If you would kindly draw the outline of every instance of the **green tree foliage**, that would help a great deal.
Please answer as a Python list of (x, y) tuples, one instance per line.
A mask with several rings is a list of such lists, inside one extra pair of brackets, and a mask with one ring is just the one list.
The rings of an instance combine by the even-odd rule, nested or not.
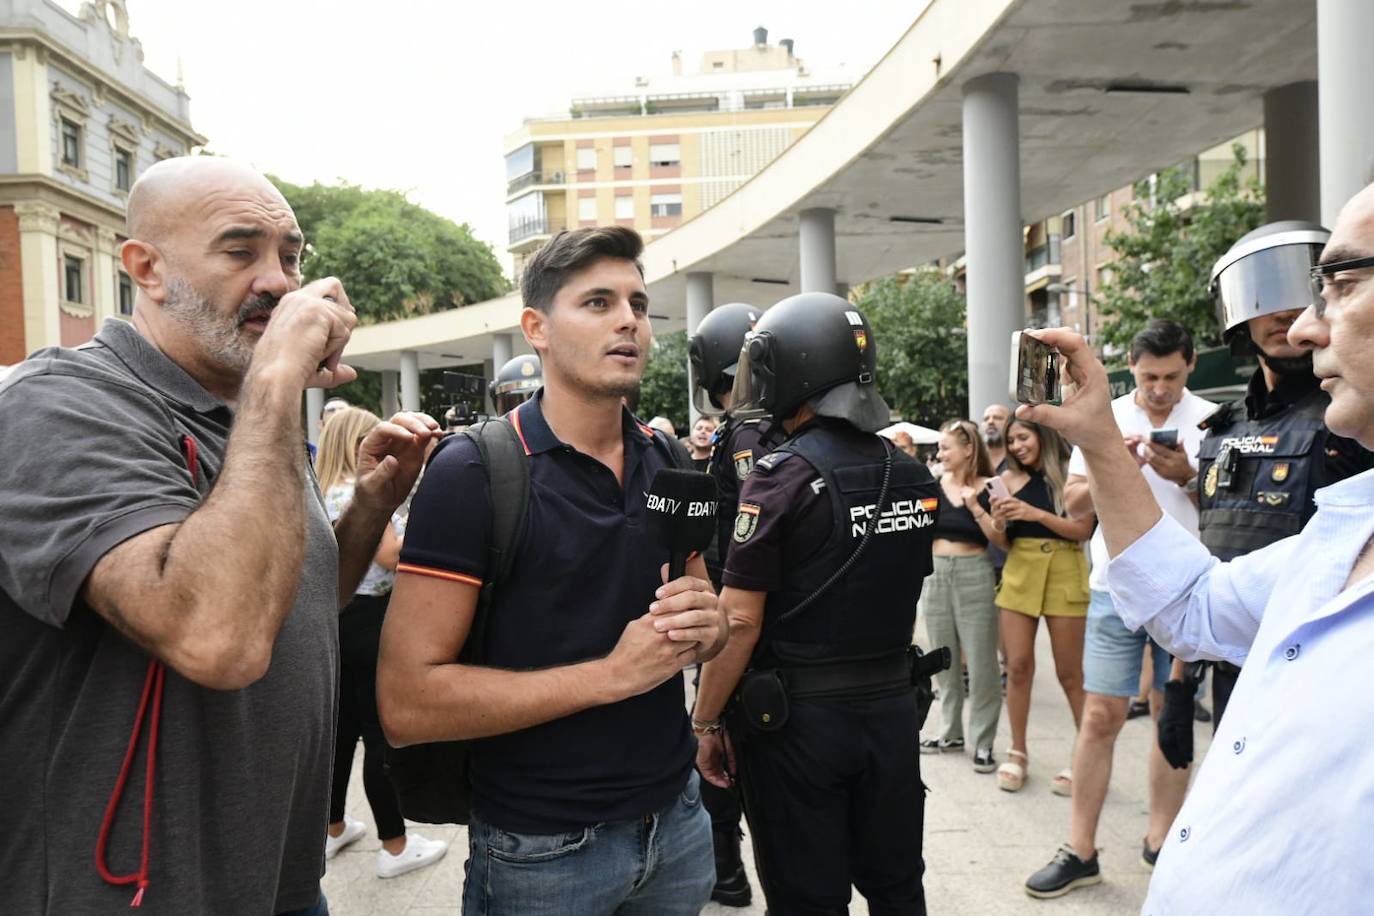
[(686, 435), (689, 416), (688, 385), (688, 338), (685, 330), (655, 337), (648, 364), (642, 381), (640, 402), (636, 414), (645, 420), (660, 415), (667, 417), (674, 425), (680, 435)]
[(878, 388), (888, 403), (908, 421), (934, 428), (946, 420), (966, 415), (968, 399), (966, 305), (964, 294), (937, 269), (922, 269), (911, 275), (887, 277), (859, 289), (855, 302), (873, 327), (878, 349)]
[(341, 277), (363, 324), (421, 315), (495, 298), (511, 288), (489, 246), (475, 238), (466, 224), (457, 224), (407, 200), (403, 193), (387, 190), (366, 190), (351, 184), (301, 186), (273, 178), (293, 209), (310, 247), (304, 265), (306, 281), (329, 275)]
[[(489, 245), (476, 240), (467, 224), (458, 224), (413, 203), (398, 191), (368, 190), (348, 183), (297, 185), (271, 177), (291, 205), (309, 246), (303, 267), (306, 281), (334, 275), (342, 280), (363, 324), (416, 316), (492, 299), (507, 292), (511, 287)], [(379, 373), (362, 371), (358, 380), (328, 393), (375, 412), (379, 409), (381, 386)]]
[(1152, 318), (1173, 318), (1188, 328), (1201, 347), (1220, 345), (1221, 335), (1209, 289), (1210, 272), (1214, 263), (1236, 240), (1261, 224), (1264, 218), (1264, 192), (1256, 177), (1242, 178), (1246, 160), (1245, 148), (1235, 143), (1232, 163), (1186, 211), (1180, 201), (1192, 190), (1185, 174), (1174, 168), (1159, 173), (1152, 189), (1148, 181), (1135, 183), (1135, 200), (1123, 210), (1129, 228), (1123, 232), (1109, 231), (1104, 240), (1118, 255), (1096, 296), (1105, 321), (1099, 335), (1102, 342), (1122, 351), (1128, 349), (1132, 337)]

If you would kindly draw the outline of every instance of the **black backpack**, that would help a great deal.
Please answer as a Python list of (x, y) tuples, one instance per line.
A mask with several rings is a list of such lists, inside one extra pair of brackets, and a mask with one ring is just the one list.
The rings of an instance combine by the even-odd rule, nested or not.
[[(530, 473), (524, 447), (511, 423), (503, 418), (486, 420), (462, 432), (476, 444), (486, 473), (491, 514), (490, 518), (488, 574), (480, 591), (470, 631), (457, 661), (476, 666), (483, 663), (489, 611), (498, 588), (509, 577), (517, 553), (529, 503)], [(414, 745), (403, 748), (387, 748), (384, 767), (396, 790), (402, 815), (413, 821), (437, 824), (469, 824), (471, 807), (470, 759), (471, 741), (461, 740)], [(690, 468), (690, 456), (680, 456), (671, 448), (672, 438), (655, 430), (654, 436), (667, 445), (675, 466)]]
[[(523, 445), (510, 422), (492, 418), (462, 432), (477, 446), (486, 474), (491, 515), (490, 519), (488, 572), (480, 591), (470, 631), (457, 661), (474, 666), (483, 663), (488, 615), (498, 587), (510, 574), (524, 525), (530, 490), (529, 468)], [(438, 824), (469, 824), (471, 797), (469, 773), (471, 741), (461, 740), (387, 749), (385, 769), (396, 790), (402, 815), (413, 821)]]

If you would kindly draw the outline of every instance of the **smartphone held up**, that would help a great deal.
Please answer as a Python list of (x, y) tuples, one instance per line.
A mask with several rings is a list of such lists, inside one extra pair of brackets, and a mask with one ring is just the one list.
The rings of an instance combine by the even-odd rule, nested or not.
[(1054, 348), (1021, 331), (1013, 332), (1011, 344), (1011, 361), (1012, 371), (1010, 394), (1017, 402), (1027, 404), (1058, 403), (1062, 401), (1062, 388), (1059, 367), (1059, 353)]

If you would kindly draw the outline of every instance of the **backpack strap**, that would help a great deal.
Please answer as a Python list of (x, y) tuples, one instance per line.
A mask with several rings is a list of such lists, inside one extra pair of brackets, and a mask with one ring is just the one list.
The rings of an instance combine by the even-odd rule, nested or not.
[(509, 576), (513, 568), (528, 509), (530, 489), (530, 472), (524, 447), (513, 425), (505, 417), (484, 420), (462, 432), (476, 445), (486, 473), (490, 508), (488, 573), (482, 586), (469, 635), (460, 658), (466, 662), (481, 662), (484, 652), (488, 613), (498, 588)]

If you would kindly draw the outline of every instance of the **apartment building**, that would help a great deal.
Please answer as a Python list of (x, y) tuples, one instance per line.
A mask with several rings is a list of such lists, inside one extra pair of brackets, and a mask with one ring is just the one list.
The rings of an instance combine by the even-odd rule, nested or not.
[(812, 126), (853, 84), (845, 68), (814, 69), (796, 55), (792, 39), (769, 43), (767, 30), (759, 27), (749, 47), (706, 52), (695, 73), (684, 74), (681, 53), (673, 53), (671, 72), (661, 77), (638, 77), (573, 95), (566, 116), (527, 119), (505, 142), (509, 244), (517, 278), (524, 263), (551, 235), (563, 229), (600, 225), (627, 225), (651, 240), (723, 199)]

